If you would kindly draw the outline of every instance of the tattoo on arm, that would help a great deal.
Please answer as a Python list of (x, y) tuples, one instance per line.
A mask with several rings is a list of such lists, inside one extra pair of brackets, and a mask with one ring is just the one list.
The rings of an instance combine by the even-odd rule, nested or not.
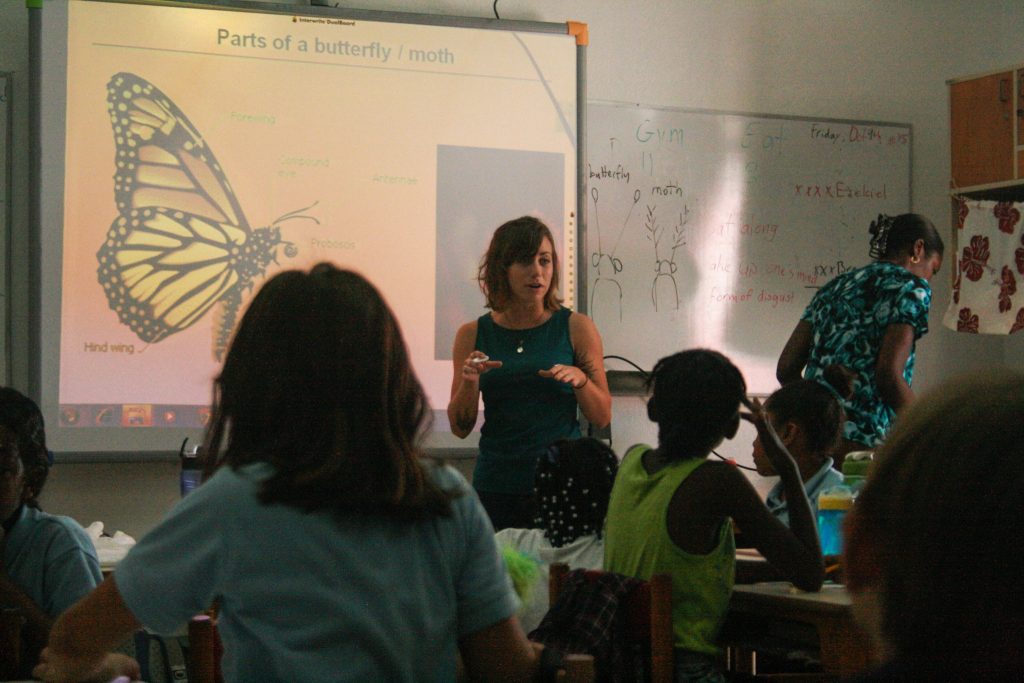
[(470, 430), (475, 426), (476, 418), (472, 411), (459, 411), (456, 415), (456, 424), (460, 430)]
[(574, 361), (577, 367), (581, 369), (588, 378), (592, 377), (594, 369), (594, 364), (588, 355), (582, 355), (576, 357)]

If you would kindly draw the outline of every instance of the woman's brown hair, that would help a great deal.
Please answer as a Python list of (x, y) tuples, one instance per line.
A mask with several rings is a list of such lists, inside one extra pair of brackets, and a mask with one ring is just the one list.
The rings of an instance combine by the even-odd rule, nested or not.
[(511, 295), (508, 279), (508, 269), (514, 263), (529, 263), (537, 253), (544, 239), (548, 239), (552, 246), (552, 280), (545, 297), (545, 309), (553, 311), (558, 310), (562, 301), (557, 292), (560, 275), (559, 262), (552, 233), (546, 224), (533, 216), (523, 216), (503, 224), (494, 232), (489, 246), (478, 269), (478, 282), (486, 298), (486, 307), (499, 312), (509, 304)]
[[(427, 399), (411, 367), (397, 320), (377, 290), (360, 275), (321, 263), (308, 272), (285, 271), (268, 281), (254, 298), (240, 324), (215, 385), (213, 417), (204, 448), (209, 457), (208, 471), (225, 464), (236, 468), (256, 461), (272, 464), (275, 473), (264, 482), (260, 495), (262, 503), (282, 503), (305, 511), (362, 512), (414, 519), (449, 513), (452, 495), (435, 486), (421, 464), (420, 442), (430, 415)], [(223, 456), (216, 457), (226, 439)]]

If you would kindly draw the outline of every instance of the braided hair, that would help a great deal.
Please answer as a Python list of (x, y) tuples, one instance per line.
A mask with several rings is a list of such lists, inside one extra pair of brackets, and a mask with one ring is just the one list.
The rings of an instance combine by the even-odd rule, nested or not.
[(562, 439), (550, 445), (538, 462), (535, 478), (535, 492), (538, 503), (538, 512), (535, 521), (536, 526), (542, 529), (547, 540), (555, 547), (561, 547), (583, 536), (601, 535), (612, 487), (618, 468), (618, 459), (611, 448), (597, 439), (586, 437), (573, 440)]

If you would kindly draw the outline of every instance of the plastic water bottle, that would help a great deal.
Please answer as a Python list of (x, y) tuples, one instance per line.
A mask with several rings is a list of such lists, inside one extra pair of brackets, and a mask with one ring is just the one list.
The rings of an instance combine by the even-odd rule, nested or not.
[(182, 498), (196, 488), (201, 482), (202, 476), (202, 472), (198, 457), (199, 451), (199, 446), (195, 445), (190, 448), (187, 445), (189, 439), (186, 438), (181, 447), (179, 454), (181, 460), (180, 489)]
[(842, 552), (843, 542), (843, 521), (848, 511), (852, 508), (854, 500), (854, 493), (850, 488), (844, 485), (838, 485), (821, 492), (818, 499), (818, 529), (822, 554), (827, 555), (837, 555)]
[(873, 463), (873, 451), (854, 451), (847, 454), (842, 465), (842, 472), (844, 476), (843, 483), (852, 490), (855, 496), (860, 492), (866, 481), (866, 477)]

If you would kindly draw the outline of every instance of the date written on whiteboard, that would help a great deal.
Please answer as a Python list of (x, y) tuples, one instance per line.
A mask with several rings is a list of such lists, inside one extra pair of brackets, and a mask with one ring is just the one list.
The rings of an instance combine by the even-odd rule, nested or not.
[(840, 142), (885, 144), (890, 145), (905, 145), (909, 143), (909, 132), (886, 133), (877, 127), (850, 124), (848, 129), (816, 123), (811, 123), (810, 137), (816, 140), (827, 141), (833, 144)]

